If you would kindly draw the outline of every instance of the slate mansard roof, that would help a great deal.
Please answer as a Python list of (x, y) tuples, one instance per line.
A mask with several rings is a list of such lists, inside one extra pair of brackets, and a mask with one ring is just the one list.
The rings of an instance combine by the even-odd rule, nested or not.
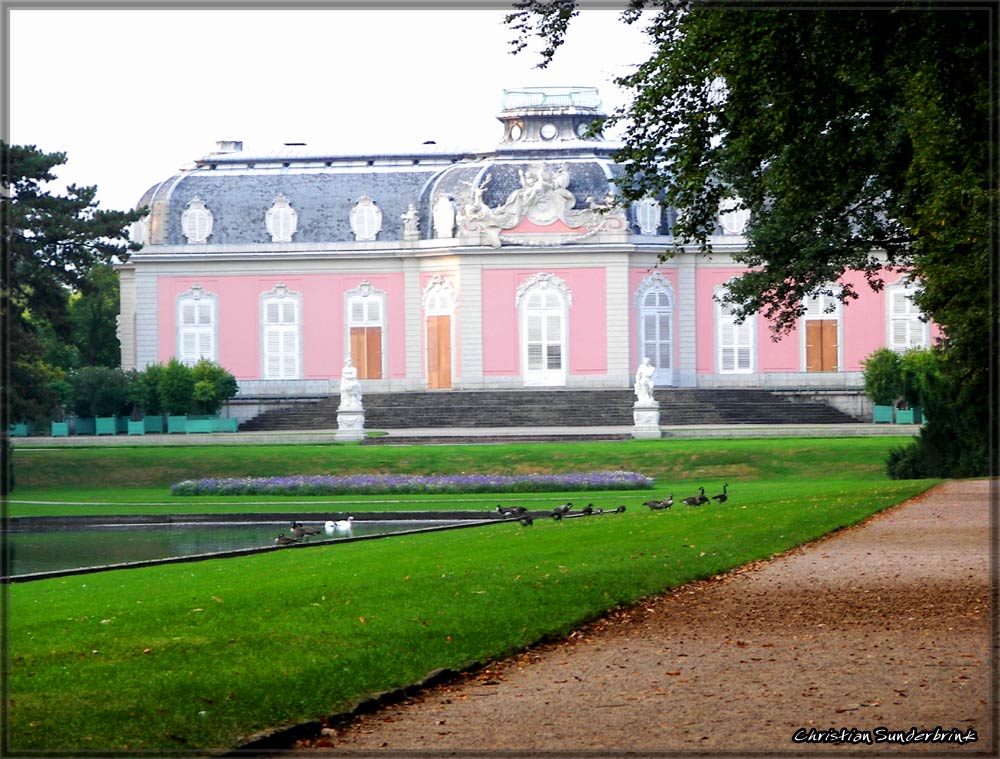
[[(595, 88), (531, 88), (505, 91), (504, 107), (498, 118), (503, 125), (503, 141), (493, 149), (482, 151), (449, 150), (429, 143), (411, 151), (331, 155), (293, 144), (271, 154), (244, 153), (241, 142), (220, 142), (218, 150), (194, 161), (193, 166), (149, 188), (136, 207), (149, 206), (151, 215), (137, 235), (145, 245), (188, 245), (182, 226), (182, 215), (193, 201), (200, 200), (212, 215), (212, 228), (206, 242), (213, 245), (272, 244), (264, 217), (279, 197), (285, 198), (298, 217), (291, 243), (355, 243), (349, 215), (362, 196), (368, 195), (383, 213), (377, 241), (400, 241), (404, 236), (402, 217), (412, 203), (419, 217), (419, 239), (434, 239), (433, 206), (442, 194), (456, 201), (472, 185), (482, 188), (482, 201), (491, 208), (499, 207), (522, 186), (523, 174), (540, 162), (555, 172), (564, 166), (570, 180), (566, 188), (575, 198), (574, 209), (582, 209), (615, 193), (612, 180), (621, 173), (611, 156), (619, 144), (584, 135), (585, 127), (602, 114)], [(630, 232), (639, 233), (632, 210), (628, 210)], [(666, 234), (666, 212), (658, 233)]]

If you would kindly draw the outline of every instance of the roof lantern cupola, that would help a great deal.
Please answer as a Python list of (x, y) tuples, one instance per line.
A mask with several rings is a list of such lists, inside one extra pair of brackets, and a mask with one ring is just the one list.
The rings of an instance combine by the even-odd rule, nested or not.
[(592, 87), (526, 87), (517, 89), (505, 89), (502, 101), (502, 111), (498, 118), (504, 125), (503, 144), (546, 143), (570, 140), (593, 139), (587, 137), (587, 131), (594, 121), (605, 116), (597, 89)]

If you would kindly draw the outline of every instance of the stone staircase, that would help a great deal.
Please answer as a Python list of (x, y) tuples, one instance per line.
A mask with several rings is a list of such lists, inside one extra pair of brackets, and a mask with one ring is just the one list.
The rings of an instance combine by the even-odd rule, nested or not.
[[(634, 395), (630, 389), (610, 390), (446, 391), (368, 394), (363, 397), (366, 429), (522, 427), (584, 427), (631, 426)], [(658, 388), (654, 394), (660, 405), (661, 425), (734, 424), (840, 424), (856, 422), (848, 415), (821, 402), (797, 401), (763, 390)], [(241, 424), (240, 431), (336, 429), (339, 395), (314, 401), (303, 402), (267, 411)]]

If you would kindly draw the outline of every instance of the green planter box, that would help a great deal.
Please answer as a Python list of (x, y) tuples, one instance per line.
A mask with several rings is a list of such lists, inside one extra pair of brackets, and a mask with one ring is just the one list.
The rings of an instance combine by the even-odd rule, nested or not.
[(236, 432), (238, 428), (238, 420), (235, 418), (220, 418), (218, 417), (212, 420), (212, 432)]
[(116, 417), (112, 416), (113, 417), (97, 417), (95, 421), (95, 434), (99, 436), (102, 435), (113, 435), (117, 434), (117, 429), (118, 423)]
[(28, 436), (28, 427), (27, 423), (18, 423), (9, 426), (9, 436), (16, 437)]
[(129, 416), (120, 416), (115, 418), (117, 419), (116, 426), (116, 433), (122, 434), (127, 433), (128, 429), (128, 424), (130, 420)]
[(58, 422), (52, 421), (50, 426), (51, 428), (51, 436), (56, 437), (69, 437), (69, 422)]
[(167, 420), (167, 433), (182, 433), (186, 432), (186, 425), (187, 415), (168, 415)]
[(93, 418), (76, 418), (74, 426), (74, 431), (76, 435), (94, 435), (96, 430), (95, 419)]
[(134, 421), (132, 420), (127, 420), (127, 435), (145, 435), (145, 426), (143, 420)]
[(142, 419), (145, 433), (155, 433), (162, 434), (164, 430), (163, 416), (159, 414), (156, 415), (146, 416)]
[(896, 422), (900, 424), (922, 424), (922, 418), (920, 410), (917, 406), (910, 409), (897, 409), (896, 414)]
[(213, 430), (213, 422), (215, 417), (211, 415), (188, 415), (185, 427), (186, 433), (211, 433)]
[(873, 405), (873, 423), (892, 423), (893, 421), (894, 406)]

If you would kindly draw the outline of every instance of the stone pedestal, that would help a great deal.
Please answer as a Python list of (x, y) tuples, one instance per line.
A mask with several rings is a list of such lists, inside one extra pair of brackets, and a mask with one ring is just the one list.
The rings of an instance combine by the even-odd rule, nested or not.
[(637, 401), (633, 406), (634, 427), (632, 433), (632, 438), (661, 438), (659, 403), (655, 401), (641, 403)]
[(364, 421), (364, 410), (338, 410), (337, 417), (338, 429), (335, 435), (335, 441), (359, 441), (365, 438)]

